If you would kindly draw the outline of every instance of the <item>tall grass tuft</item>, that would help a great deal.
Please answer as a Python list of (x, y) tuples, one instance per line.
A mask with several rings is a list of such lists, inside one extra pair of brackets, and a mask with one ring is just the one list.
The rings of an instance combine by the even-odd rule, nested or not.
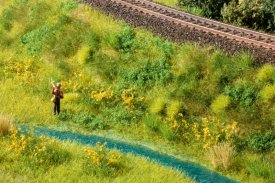
[(216, 168), (222, 168), (226, 170), (230, 167), (232, 163), (233, 153), (234, 152), (233, 148), (230, 144), (226, 143), (221, 144), (215, 145), (214, 146), (210, 148), (209, 154), (209, 158), (211, 162), (215, 169)]
[(81, 64), (85, 64), (87, 63), (89, 59), (91, 54), (91, 50), (89, 46), (84, 46), (78, 51), (77, 56), (78, 62)]
[(218, 113), (225, 111), (225, 110), (228, 106), (230, 103), (230, 97), (228, 96), (223, 95), (219, 95), (214, 101), (211, 106), (211, 110), (212, 108), (213, 112)]
[(259, 70), (257, 75), (257, 79), (261, 81), (268, 81), (272, 80), (272, 76), (274, 76), (275, 74), (275, 67), (271, 65), (266, 65), (264, 66)]
[(7, 117), (3, 115), (0, 115), (0, 135), (4, 135), (8, 134), (8, 133), (11, 128), (12, 124), (11, 120)]

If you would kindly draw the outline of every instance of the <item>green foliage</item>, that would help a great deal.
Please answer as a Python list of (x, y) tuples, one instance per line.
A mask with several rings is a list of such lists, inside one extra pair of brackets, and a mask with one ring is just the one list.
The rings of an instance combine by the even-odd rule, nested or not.
[(258, 71), (257, 75), (257, 79), (264, 82), (272, 82), (272, 79), (274, 83), (275, 81), (275, 70), (274, 66), (270, 65), (265, 65)]
[(181, 106), (180, 102), (176, 100), (172, 100), (167, 106), (166, 111), (167, 117), (171, 118), (172, 119), (179, 113)]
[(86, 155), (86, 160), (84, 164), (83, 163), (83, 168), (86, 174), (90, 174), (94, 175), (98, 177), (116, 177), (124, 171), (125, 171), (125, 163), (122, 158), (118, 155), (111, 151), (106, 149), (106, 143), (103, 144), (97, 143), (95, 149), (85, 149)]
[(60, 7), (61, 8), (67, 10), (72, 10), (77, 8), (79, 4), (76, 2), (72, 0), (66, 0), (68, 1), (61, 2)]
[(264, 102), (270, 102), (274, 101), (275, 97), (275, 85), (268, 85), (266, 86), (261, 90), (260, 94)]
[(270, 183), (275, 181), (275, 167), (273, 163), (263, 158), (262, 159), (258, 159), (254, 157), (250, 157), (245, 163), (247, 171), (251, 174), (255, 176), (256, 177), (262, 178), (266, 179)]
[(127, 52), (131, 51), (131, 49), (133, 45), (135, 38), (135, 34), (134, 30), (130, 27), (129, 26), (125, 26), (121, 32), (120, 32), (116, 35), (116, 39), (115, 48), (120, 51), (123, 52)]
[(265, 132), (267, 133), (256, 133), (249, 136), (248, 143), (248, 148), (255, 152), (264, 152), (269, 151), (275, 148), (275, 136), (274, 134), (270, 132)]
[(90, 60), (91, 56), (91, 50), (89, 46), (82, 46), (79, 50), (77, 54), (77, 56), (79, 64), (83, 64), (81, 65), (85, 64)]
[(12, 27), (13, 15), (14, 11), (14, 7), (11, 6), (9, 7), (6, 9), (5, 8), (1, 14), (0, 18), (1, 28), (2, 26), (4, 30), (9, 31)]
[(178, 4), (181, 6), (184, 6), (197, 7), (202, 9), (204, 16), (209, 17), (207, 18), (220, 19), (221, 17), (221, 16), (220, 12), (223, 6), (231, 1), (229, 0), (178, 0)]
[(230, 97), (223, 95), (219, 95), (213, 102), (211, 106), (211, 110), (212, 108), (213, 112), (218, 113), (224, 112), (227, 107), (229, 106), (230, 102)]
[(152, 130), (156, 132), (158, 132), (160, 129), (160, 127), (162, 123), (161, 119), (158, 115), (154, 114), (149, 114), (151, 115), (146, 115), (143, 120), (143, 121), (146, 126), (147, 127)]
[(166, 103), (166, 99), (163, 97), (158, 97), (158, 98), (153, 100), (151, 105), (150, 108), (150, 113), (156, 113), (156, 114), (161, 112), (164, 108)]
[(241, 107), (249, 107), (255, 104), (255, 102), (257, 98), (257, 91), (255, 87), (246, 82), (239, 82), (232, 86), (226, 86), (225, 89), (225, 94), (229, 96), (234, 104)]
[(246, 26), (250, 28), (266, 30), (267, 31), (274, 32), (275, 28), (275, 23), (274, 19), (275, 15), (275, 11), (274, 0), (246, 0), (238, 1), (232, 0), (229, 4), (225, 6), (221, 12), (224, 21), (230, 23), (234, 23), (234, 24)]
[(133, 68), (127, 71), (122, 71), (121, 74), (122, 78), (125, 82), (135, 86), (144, 87), (151, 87), (155, 85), (165, 85), (172, 77), (169, 64), (166, 60), (150, 61), (147, 60), (143, 62), (145, 64), (142, 66), (137, 68)]

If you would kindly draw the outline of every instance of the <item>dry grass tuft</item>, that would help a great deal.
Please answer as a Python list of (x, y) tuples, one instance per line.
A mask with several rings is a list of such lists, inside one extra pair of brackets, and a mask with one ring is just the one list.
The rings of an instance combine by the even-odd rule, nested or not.
[(9, 131), (12, 125), (12, 124), (11, 120), (7, 117), (2, 115), (0, 115), (0, 135), (4, 135), (8, 134)]
[(234, 149), (233, 148), (230, 144), (226, 143), (224, 143), (222, 144), (214, 145), (214, 146), (210, 148), (209, 157), (209, 158), (211, 162), (215, 169), (216, 168), (222, 168), (226, 170), (231, 166), (232, 162)]

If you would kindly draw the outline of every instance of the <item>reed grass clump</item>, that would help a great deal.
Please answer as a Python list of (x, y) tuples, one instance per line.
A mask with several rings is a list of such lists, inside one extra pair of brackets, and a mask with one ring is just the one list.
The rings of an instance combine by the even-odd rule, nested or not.
[(232, 146), (231, 145), (227, 143), (223, 143), (223, 144), (214, 145), (214, 146), (210, 148), (209, 154), (209, 158), (211, 162), (215, 169), (216, 168), (221, 168), (226, 170), (230, 167), (232, 163), (233, 155), (234, 151)]
[(6, 116), (2, 115), (0, 115), (0, 135), (6, 135), (8, 134), (10, 129), (11, 129), (12, 123), (10, 119)]

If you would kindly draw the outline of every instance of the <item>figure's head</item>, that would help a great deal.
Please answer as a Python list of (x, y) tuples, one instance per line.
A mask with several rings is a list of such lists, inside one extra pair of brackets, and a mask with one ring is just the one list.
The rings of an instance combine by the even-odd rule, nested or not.
[(56, 86), (57, 89), (60, 89), (61, 87), (61, 83), (57, 83)]

